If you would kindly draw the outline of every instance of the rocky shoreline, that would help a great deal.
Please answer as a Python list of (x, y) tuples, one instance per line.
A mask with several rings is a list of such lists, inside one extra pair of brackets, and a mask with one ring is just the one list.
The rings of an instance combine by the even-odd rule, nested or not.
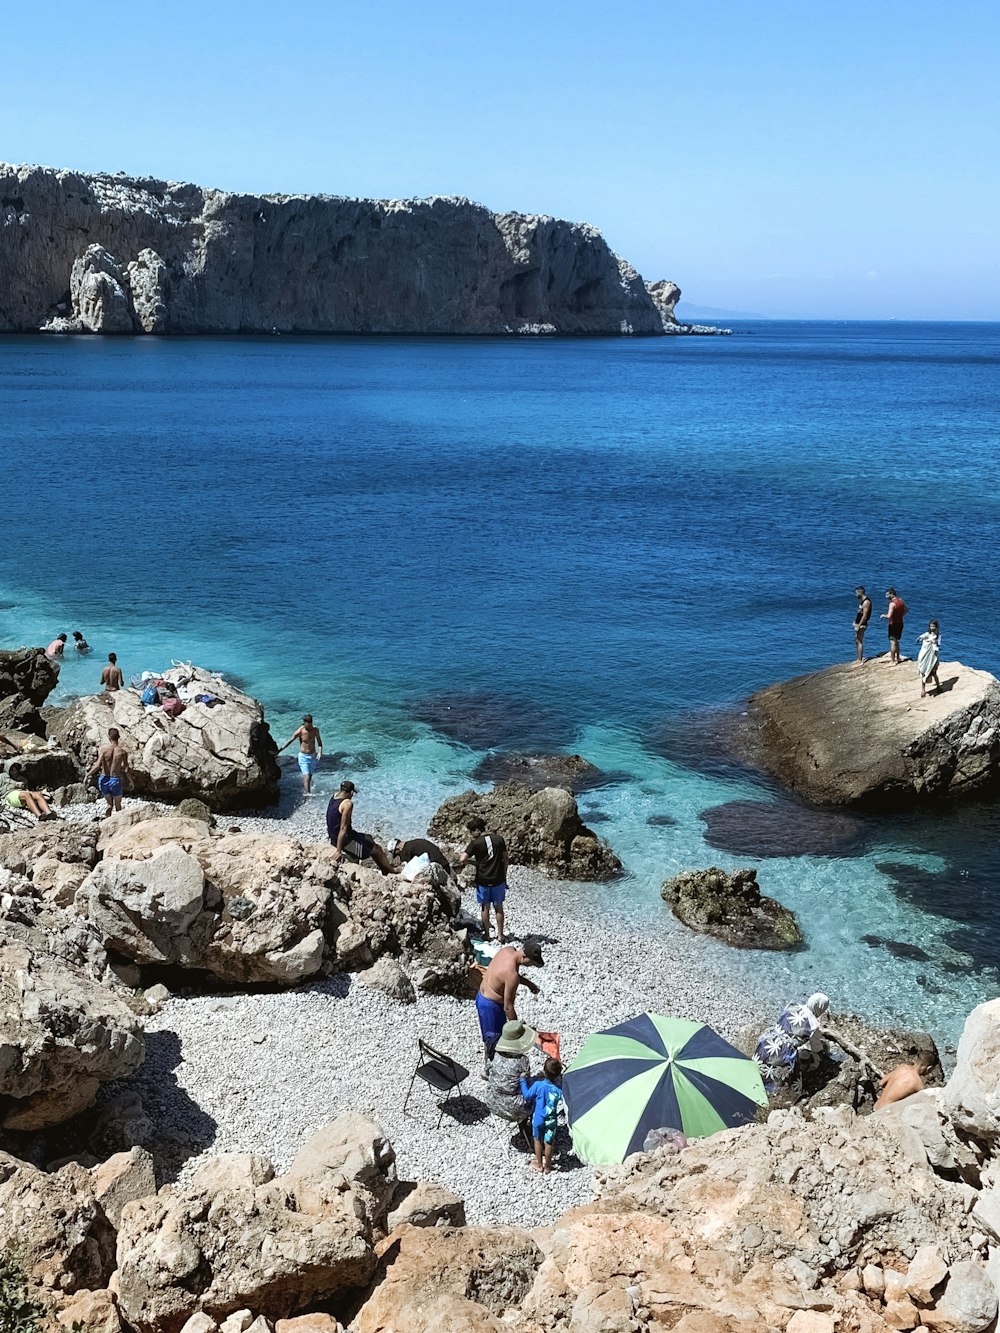
[[(996, 1324), (1000, 1270), (1000, 1201), (993, 1158), (1000, 1139), (1000, 1000), (978, 1008), (968, 1021), (950, 1082), (871, 1115), (875, 1076), (856, 1049), (868, 1029), (849, 1017), (847, 1042), (803, 1103), (674, 1151), (644, 1152), (596, 1173), (580, 1164), (560, 1130), (555, 1173), (540, 1176), (511, 1126), (492, 1119), (483, 1101), (470, 932), (471, 890), (427, 869), (411, 882), (333, 860), (321, 800), (304, 799), (288, 817), (233, 807), (241, 791), (255, 804), (273, 780), (273, 747), (260, 704), (194, 667), (177, 668), (193, 719), (163, 718), (133, 690), (51, 711), (42, 706), (52, 679), (36, 655), (5, 655), (5, 746), (26, 761), (66, 763), (61, 818), (34, 825), (26, 816), (0, 835), (0, 1315), (7, 1290), (34, 1316), (26, 1332), (81, 1326), (102, 1333), (405, 1333), (486, 1328), (494, 1333), (639, 1333), (674, 1326), (686, 1333), (877, 1333), (926, 1327), (942, 1333), (986, 1333)], [(520, 1014), (537, 1029), (557, 1032), (568, 1060), (591, 1032), (647, 1010), (708, 1022), (746, 1053), (789, 996), (773, 971), (733, 964), (733, 943), (793, 944), (791, 914), (759, 893), (754, 872), (696, 871), (666, 886), (673, 906), (719, 940), (690, 931), (666, 909), (656, 932), (623, 924), (612, 883), (622, 864), (582, 821), (568, 789), (507, 786), (445, 800), (432, 827), (454, 848), (470, 812), (484, 810), (509, 834), (513, 854), (507, 929), (542, 941), (541, 994), (518, 997)], [(122, 811), (104, 819), (78, 780), (87, 754), (111, 720), (127, 729), (142, 790), (155, 799), (126, 798)], [(406, 1106), (421, 1038), (462, 1063), (470, 1074), (437, 1127), (437, 1098), (419, 1082)], [(915, 1037), (879, 1034), (882, 1064), (911, 1055)], [(584, 782), (591, 768), (576, 756), (564, 762)]]

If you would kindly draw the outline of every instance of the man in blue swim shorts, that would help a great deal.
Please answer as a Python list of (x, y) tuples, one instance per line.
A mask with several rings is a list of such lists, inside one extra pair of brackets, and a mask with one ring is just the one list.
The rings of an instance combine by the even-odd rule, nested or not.
[(306, 795), (310, 795), (312, 778), (322, 758), (323, 744), (319, 729), (313, 725), (312, 714), (305, 714), (302, 720), (302, 724), (285, 743), (279, 748), (278, 753), (282, 752), (297, 740), (299, 741), (298, 766), (303, 778), (303, 787)]
[(508, 866), (506, 843), (500, 835), (487, 829), (485, 821), (476, 815), (467, 821), (466, 827), (473, 836), (469, 844), (457, 861), (460, 866), (472, 861), (476, 864), (476, 898), (482, 912), (482, 932), (485, 939), (490, 939), (490, 907), (495, 909), (498, 942), (505, 943), (505, 915), (504, 906), (507, 890), (506, 878)]
[(120, 742), (120, 734), (117, 728), (109, 728), (108, 733), (108, 743), (99, 749), (96, 759), (86, 775), (86, 781), (99, 771), (98, 788), (107, 803), (106, 816), (121, 809), (124, 781), (129, 771), (129, 755)]
[(476, 997), (477, 1014), (485, 1050), (484, 1078), (488, 1076), (489, 1067), (505, 1023), (517, 1019), (516, 1000), (519, 987), (525, 985), (534, 995), (539, 993), (539, 986), (521, 971), (524, 966), (539, 967), (544, 966), (540, 943), (532, 938), (527, 938), (520, 947), (507, 946), (498, 950), (487, 968)]

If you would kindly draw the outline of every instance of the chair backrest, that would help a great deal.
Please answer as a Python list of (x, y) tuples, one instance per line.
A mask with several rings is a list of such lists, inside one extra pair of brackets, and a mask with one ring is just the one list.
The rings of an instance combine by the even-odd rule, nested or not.
[(442, 1072), (454, 1079), (456, 1086), (465, 1077), (466, 1071), (451, 1057), (433, 1047), (421, 1038), (418, 1038), (419, 1055), (421, 1064), (425, 1061), (432, 1061), (442, 1066)]

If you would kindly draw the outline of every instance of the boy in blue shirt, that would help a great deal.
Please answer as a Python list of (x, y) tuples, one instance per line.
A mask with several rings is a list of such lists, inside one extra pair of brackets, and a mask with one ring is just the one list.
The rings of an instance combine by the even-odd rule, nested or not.
[(545, 1173), (551, 1172), (552, 1146), (557, 1124), (557, 1115), (562, 1099), (562, 1092), (558, 1082), (563, 1072), (562, 1064), (554, 1058), (547, 1058), (543, 1067), (543, 1077), (530, 1084), (523, 1075), (520, 1080), (521, 1092), (526, 1101), (533, 1104), (532, 1123), (536, 1169)]

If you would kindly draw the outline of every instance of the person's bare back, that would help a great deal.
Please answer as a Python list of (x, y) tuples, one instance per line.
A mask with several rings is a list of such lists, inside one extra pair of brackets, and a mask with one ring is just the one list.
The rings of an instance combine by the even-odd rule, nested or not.
[(121, 689), (123, 685), (123, 673), (117, 662), (116, 654), (109, 654), (108, 664), (102, 670), (100, 679), (105, 691), (115, 691)]
[(521, 974), (520, 967), (526, 962), (534, 966), (542, 966), (541, 953), (536, 944), (526, 941), (523, 947), (506, 946), (498, 950), (487, 967), (480, 989), (483, 997), (502, 1005), (508, 1019), (517, 1018), (515, 1004), (518, 988), (523, 984), (537, 995), (539, 987), (532, 981)]
[(129, 761), (127, 750), (117, 741), (113, 741), (100, 748), (98, 755), (98, 766), (101, 776), (122, 778), (127, 774)]
[(876, 1110), (902, 1100), (922, 1090), (925, 1085), (925, 1075), (931, 1070), (931, 1059), (920, 1058), (915, 1063), (904, 1063), (891, 1070), (882, 1082), (880, 1094), (874, 1106)]

